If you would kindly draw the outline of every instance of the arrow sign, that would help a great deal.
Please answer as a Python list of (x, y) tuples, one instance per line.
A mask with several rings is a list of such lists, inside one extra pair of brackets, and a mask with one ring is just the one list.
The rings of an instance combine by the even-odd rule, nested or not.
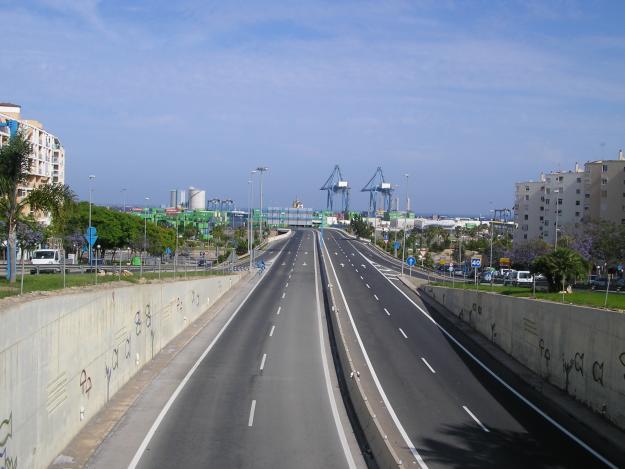
[(84, 236), (86, 241), (88, 242), (89, 246), (93, 246), (97, 240), (98, 239), (96, 227), (88, 227), (86, 231)]
[(401, 244), (397, 241), (395, 242), (394, 242), (393, 246), (395, 250), (398, 250), (401, 246)]
[(410, 256), (406, 259), (406, 263), (410, 266), (414, 266), (416, 263), (416, 259), (412, 256)]

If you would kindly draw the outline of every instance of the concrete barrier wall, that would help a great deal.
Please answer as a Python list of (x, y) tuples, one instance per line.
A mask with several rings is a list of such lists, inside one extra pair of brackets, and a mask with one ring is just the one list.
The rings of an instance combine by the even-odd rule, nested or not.
[(470, 290), (425, 286), (421, 290), (545, 380), (563, 390), (607, 418), (621, 428), (625, 430), (625, 315), (619, 312), (507, 296)]
[(46, 467), (98, 410), (147, 362), (239, 280), (240, 276), (232, 275), (184, 281), (116, 287), (110, 286), (61, 294), (57, 293), (30, 300), (5, 300), (0, 303), (0, 467), (4, 465), (6, 469)]

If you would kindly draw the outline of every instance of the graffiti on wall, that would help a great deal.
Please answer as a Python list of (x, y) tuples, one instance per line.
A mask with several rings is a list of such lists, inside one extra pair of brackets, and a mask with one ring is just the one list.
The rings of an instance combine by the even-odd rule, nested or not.
[(17, 456), (11, 456), (8, 446), (13, 437), (13, 422), (12, 411), (8, 418), (0, 419), (0, 462), (2, 469), (17, 469), (18, 466), (17, 461)]
[(85, 369), (83, 369), (80, 374), (79, 383), (81, 389), (81, 393), (89, 398), (89, 394), (92, 388), (92, 382), (91, 378), (87, 373)]

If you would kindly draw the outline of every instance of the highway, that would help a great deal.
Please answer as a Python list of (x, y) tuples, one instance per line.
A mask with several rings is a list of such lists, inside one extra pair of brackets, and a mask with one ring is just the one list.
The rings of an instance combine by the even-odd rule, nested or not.
[(340, 291), (346, 302), (361, 340), (382, 388), (408, 437), (406, 443), (422, 461), (421, 467), (437, 468), (450, 467), (475, 468), (494, 467), (517, 468), (605, 467), (600, 455), (593, 455), (536, 412), (476, 363), (455, 341), (450, 339), (428, 316), (428, 308), (417, 295), (401, 285), (397, 278), (397, 263), (337, 230), (324, 230), (325, 251), (331, 263), (329, 267), (331, 282), (335, 271)]
[(218, 468), (250, 467), (263, 468), (351, 468), (363, 466), (361, 455), (354, 454), (346, 435), (352, 429), (344, 428), (339, 414), (343, 404), (332, 390), (331, 375), (335, 373), (329, 352), (316, 253), (315, 232), (297, 231), (286, 243), (257, 287), (244, 302), (215, 340), (213, 348), (209, 347), (162, 410), (131, 461), (129, 467), (148, 468), (166, 467), (195, 468), (213, 467)]

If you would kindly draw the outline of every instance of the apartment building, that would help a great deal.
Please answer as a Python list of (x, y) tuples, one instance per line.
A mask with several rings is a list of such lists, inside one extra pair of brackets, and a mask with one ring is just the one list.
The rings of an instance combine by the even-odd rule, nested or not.
[(586, 163), (585, 170), (584, 221), (594, 222), (599, 221), (608, 221), (625, 225), (625, 158), (621, 149), (617, 160), (599, 160)]
[(563, 227), (576, 227), (582, 222), (584, 214), (585, 172), (576, 164), (575, 170), (564, 172), (558, 171), (540, 175), (538, 181), (530, 181), (515, 183), (515, 223), (514, 240), (526, 240), (541, 239), (550, 244), (554, 244), (556, 240), (556, 230), (561, 234)]
[[(31, 162), (29, 177), (25, 184), (17, 189), (19, 197), (23, 197), (36, 187), (44, 184), (65, 183), (65, 151), (58, 138), (44, 129), (42, 124), (36, 120), (22, 119), (21, 114), (21, 106), (9, 103), (0, 103), (0, 123), (6, 123), (12, 121), (17, 121), (18, 127), (29, 139), (33, 147), (33, 153), (30, 158)], [(0, 147), (6, 144), (10, 137), (10, 126), (0, 126)], [(49, 223), (49, 217), (44, 214), (36, 214), (41, 223)]]

